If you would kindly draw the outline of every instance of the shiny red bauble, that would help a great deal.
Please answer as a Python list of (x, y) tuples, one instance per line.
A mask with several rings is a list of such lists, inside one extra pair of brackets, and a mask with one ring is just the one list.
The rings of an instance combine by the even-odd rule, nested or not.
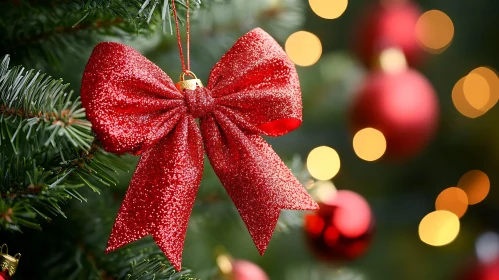
[(367, 9), (361, 17), (353, 36), (353, 46), (355, 51), (362, 62), (368, 66), (373, 66), (380, 52), (385, 49), (395, 47), (401, 49), (405, 55), (409, 65), (418, 65), (423, 56), (423, 50), (418, 43), (415, 30), (416, 24), (421, 14), (419, 7), (409, 1), (393, 0), (391, 1), (380, 1), (380, 3), (369, 5)]
[(310, 248), (313, 254), (322, 260), (330, 262), (338, 262), (355, 260), (364, 254), (367, 250), (371, 242), (374, 230), (374, 219), (368, 202), (360, 195), (351, 191), (345, 190), (339, 190), (331, 197), (319, 202), (320, 209), (312, 213), (305, 216), (305, 234)]
[(395, 159), (404, 159), (414, 156), (422, 151), (434, 135), (438, 124), (439, 113), (438, 100), (432, 85), (425, 77), (415, 70), (402, 70), (394, 73), (380, 71), (369, 74), (352, 105), (350, 115), (350, 124), (353, 134), (366, 127), (371, 127), (381, 131), (385, 137), (388, 146), (384, 157)]
[(10, 280), (11, 278), (9, 274), (8, 275), (8, 270), (4, 270), (6, 271), (0, 271), (0, 280)]
[(473, 267), (469, 267), (464, 273), (459, 273), (456, 278), (460, 280), (499, 280), (499, 259), (495, 259), (497, 260), (487, 263), (475, 263)]
[(245, 260), (233, 260), (232, 263), (232, 269), (231, 280), (270, 280), (266, 274), (260, 267), (253, 263)]

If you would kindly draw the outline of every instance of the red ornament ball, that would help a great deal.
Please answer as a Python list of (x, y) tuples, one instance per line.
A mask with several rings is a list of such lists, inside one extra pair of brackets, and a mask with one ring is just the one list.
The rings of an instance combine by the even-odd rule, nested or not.
[(374, 219), (368, 202), (360, 195), (351, 191), (345, 190), (339, 190), (331, 197), (319, 203), (320, 209), (311, 214), (305, 215), (305, 232), (307, 240), (313, 254), (322, 260), (331, 262), (346, 261), (350, 261), (358, 258), (366, 252), (371, 242), (374, 230)]
[(403, 159), (413, 156), (422, 151), (435, 134), (439, 117), (438, 100), (432, 85), (423, 75), (414, 70), (404, 70), (397, 72), (386, 72), (380, 71), (370, 74), (367, 78), (356, 99), (353, 103), (350, 114), (350, 125), (353, 133), (365, 128), (371, 127), (381, 131), (385, 137), (387, 144), (386, 157), (394, 159)]
[(8, 275), (8, 270), (4, 270), (6, 271), (0, 271), (0, 280), (10, 280), (11, 278), (9, 274)]
[(464, 273), (460, 273), (457, 279), (462, 280), (499, 280), (499, 259), (497, 259), (489, 263), (474, 263), (472, 267), (468, 267), (468, 268)]
[(384, 49), (395, 47), (401, 49), (405, 55), (409, 65), (418, 65), (424, 53), (417, 40), (416, 33), (416, 24), (421, 14), (421, 12), (418, 6), (408, 1), (385, 1), (383, 4), (379, 3), (368, 6), (356, 28), (353, 39), (354, 49), (360, 59), (366, 65), (372, 67), (378, 56)]
[(253, 263), (245, 260), (236, 260), (232, 262), (232, 276), (231, 280), (270, 280), (266, 274), (260, 267)]

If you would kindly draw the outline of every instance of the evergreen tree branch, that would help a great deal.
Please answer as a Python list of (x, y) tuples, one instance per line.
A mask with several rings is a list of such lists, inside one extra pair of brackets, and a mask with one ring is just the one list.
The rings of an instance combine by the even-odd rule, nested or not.
[(38, 218), (49, 220), (52, 215), (66, 216), (60, 207), (67, 200), (72, 198), (82, 201), (87, 200), (76, 190), (86, 185), (96, 192), (100, 191), (99, 186), (116, 186), (117, 169), (127, 169), (127, 166), (121, 163), (118, 156), (108, 154), (101, 149), (91, 133), (91, 124), (85, 118), (85, 113), (78, 98), (72, 101), (71, 92), (65, 91), (69, 85), (38, 72), (26, 71), (19, 66), (8, 69), (9, 57), (5, 56), (0, 66), (0, 228), (12, 231), (20, 231), (23, 226), (39, 229)]
[(76, 24), (73, 26), (57, 26), (52, 30), (48, 30), (43, 33), (39, 34), (33, 34), (29, 37), (20, 38), (18, 42), (11, 47), (19, 47), (25, 45), (36, 44), (44, 40), (56, 35), (70, 35), (79, 31), (104, 29), (112, 27), (123, 23), (123, 19), (118, 17), (113, 19), (102, 21), (97, 21), (93, 23), (86, 23)]
[(47, 165), (56, 167), (47, 170), (37, 164), (36, 160), (17, 157), (0, 161), (0, 228), (10, 231), (22, 231), (22, 226), (41, 229), (38, 223), (39, 218), (50, 221), (52, 216), (66, 216), (61, 206), (69, 199), (75, 199), (81, 202), (87, 202), (86, 198), (79, 193), (78, 189), (86, 185), (95, 192), (100, 193), (100, 186), (115, 186), (117, 182), (117, 169), (128, 170), (128, 164), (122, 162), (120, 157), (104, 152), (97, 143), (93, 143), (89, 150), (67, 149), (56, 155), (52, 164), (48, 163)]
[[(6, 12), (0, 19), (0, 33), (4, 36), (0, 44), (0, 53), (10, 53), (25, 58), (24, 65), (41, 59), (56, 65), (70, 52), (77, 54), (84, 53), (85, 46), (94, 44), (98, 39), (94, 34), (124, 38), (139, 34), (151, 32), (161, 22), (166, 31), (166, 21), (171, 27), (171, 4), (169, 0), (164, 0), (163, 5), (160, 10), (159, 0), (105, 0), (35, 1), (20, 0), (13, 2), (0, 2), (0, 9)], [(180, 10), (185, 10), (185, 0), (176, 0)], [(191, 0), (192, 7), (199, 7), (200, 0)], [(185, 18), (185, 13), (180, 13), (179, 19)]]
[[(63, 84), (61, 80), (55, 80), (48, 76), (32, 70), (28, 71), (19, 66), (8, 69), (9, 56), (5, 56), (2, 61), (0, 71), (0, 146), (3, 141), (9, 141), (14, 153), (18, 154), (21, 148), (19, 146), (21, 137), (27, 140), (36, 140), (44, 146), (60, 147), (68, 143), (77, 148), (89, 149), (93, 138), (91, 134), (91, 124), (86, 120), (84, 111), (78, 98), (73, 102), (72, 97), (73, 91), (65, 92), (69, 84)], [(37, 147), (32, 153), (40, 149)]]
[[(111, 228), (118, 207), (120, 202), (114, 199), (111, 190), (107, 189), (98, 197), (91, 197), (84, 207), (78, 202), (72, 202), (67, 211), (70, 218), (66, 220), (58, 219), (53, 224), (55, 231), (63, 231), (65, 239), (61, 242), (62, 244), (53, 255), (42, 264), (47, 268), (47, 279), (99, 279), (106, 280), (113, 279), (134, 280), (138, 279), (195, 280), (188, 275), (190, 271), (185, 269), (179, 272), (175, 271), (164, 255), (158, 248), (153, 239), (149, 237), (134, 242), (121, 249), (108, 254), (104, 254), (105, 243), (109, 234), (107, 229)], [(87, 192), (86, 196), (93, 196)]]

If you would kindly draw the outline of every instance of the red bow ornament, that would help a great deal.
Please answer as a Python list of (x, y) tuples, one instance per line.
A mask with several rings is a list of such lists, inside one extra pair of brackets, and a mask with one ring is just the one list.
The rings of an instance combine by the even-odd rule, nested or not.
[(198, 86), (190, 89), (179, 89), (163, 71), (132, 48), (118, 43), (104, 42), (95, 47), (84, 72), (82, 83), (81, 98), (89, 120), (104, 149), (109, 152), (142, 155), (114, 224), (106, 252), (111, 251), (150, 234), (175, 267), (180, 270), (183, 246), (188, 222), (202, 175), (205, 150), (215, 172), (231, 198), (246, 225), (255, 244), (261, 254), (266, 250), (277, 222), (281, 209), (306, 210), (317, 209), (317, 205), (287, 167), (260, 135), (279, 136), (295, 129), (302, 123), (302, 109), (300, 88), (296, 69), (283, 50), (273, 38), (261, 29), (254, 29), (239, 39), (214, 67), (210, 73), (207, 87)]

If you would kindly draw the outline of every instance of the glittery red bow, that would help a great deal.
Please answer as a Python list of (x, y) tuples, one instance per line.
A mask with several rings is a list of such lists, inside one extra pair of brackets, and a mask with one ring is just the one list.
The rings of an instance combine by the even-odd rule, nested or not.
[[(82, 83), (81, 98), (94, 130), (106, 151), (117, 153), (129, 153), (142, 155), (114, 224), (106, 253), (150, 234), (175, 267), (180, 270), (182, 252), (188, 221), (202, 176), (204, 151), (205, 150), (214, 170), (237, 208), (261, 254), (265, 251), (274, 230), (281, 209), (308, 210), (316, 209), (317, 205), (279, 157), (259, 134), (277, 137), (297, 128), (301, 123), (302, 113), (301, 95), (298, 77), (294, 66), (278, 43), (261, 29), (254, 29), (238, 40), (213, 68), (210, 74), (207, 87), (180, 92), (170, 78), (159, 68), (132, 48), (118, 43), (103, 42), (96, 46), (85, 69)], [(199, 127), (194, 118), (200, 118)]]

